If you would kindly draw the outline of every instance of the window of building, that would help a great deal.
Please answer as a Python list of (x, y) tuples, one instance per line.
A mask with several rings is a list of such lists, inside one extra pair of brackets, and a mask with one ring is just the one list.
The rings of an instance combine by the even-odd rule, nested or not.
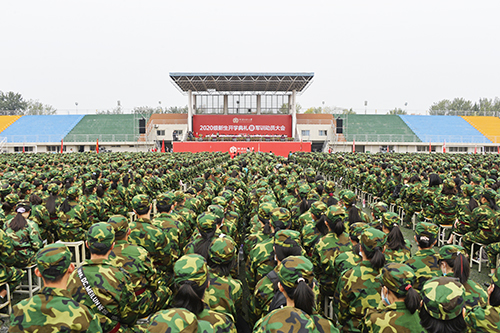
[(302, 130), (301, 133), (302, 136), (310, 136), (310, 130)]
[(498, 151), (498, 147), (485, 146), (485, 148), (484, 146), (485, 152), (490, 153), (497, 153)]
[(165, 136), (165, 130), (157, 130), (157, 135), (160, 136)]
[(468, 148), (466, 147), (449, 147), (449, 152), (468, 152)]
[[(61, 146), (59, 145), (55, 146), (47, 146), (47, 151), (50, 152), (60, 152), (61, 150)], [(66, 146), (64, 144), (63, 146), (63, 152), (67, 151), (66, 150)]]
[[(34, 147), (30, 146), (32, 147), (24, 147), (24, 151), (27, 152), (32, 152), (34, 151)], [(23, 147), (21, 146), (19, 147), (14, 147), (14, 152), (23, 152)]]
[[(428, 152), (429, 150), (429, 146), (427, 145), (423, 146), (417, 146), (417, 152)], [(431, 152), (435, 152), (436, 151), (436, 147), (435, 146), (431, 146)]]
[(319, 130), (319, 136), (327, 136), (327, 130)]

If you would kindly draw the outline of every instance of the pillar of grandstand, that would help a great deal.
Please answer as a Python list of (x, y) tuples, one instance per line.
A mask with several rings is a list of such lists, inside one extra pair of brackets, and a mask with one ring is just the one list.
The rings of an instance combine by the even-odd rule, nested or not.
[[(275, 142), (274, 147), (283, 146), (289, 146), (290, 150), (297, 150), (293, 141), (300, 141), (300, 136), (297, 132), (296, 97), (308, 87), (314, 75), (313, 73), (170, 73), (170, 77), (175, 86), (188, 97), (187, 133), (182, 137), (186, 141), (173, 142), (174, 151), (223, 150), (227, 150), (225, 141), (236, 142)], [(260, 147), (238, 147), (240, 144), (229, 147), (234, 150)]]

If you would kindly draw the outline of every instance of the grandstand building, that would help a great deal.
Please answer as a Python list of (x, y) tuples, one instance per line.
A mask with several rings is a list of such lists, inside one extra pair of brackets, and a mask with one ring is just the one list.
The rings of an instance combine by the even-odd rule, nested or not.
[(271, 152), (285, 156), (291, 151), (355, 152), (396, 152), (425, 153), (432, 152), (463, 153), (500, 153), (500, 118), (485, 116), (364, 115), (350, 114), (297, 114), (296, 109), (296, 99), (312, 82), (314, 73), (170, 73), (171, 82), (187, 97), (188, 114), (111, 114), (89, 115), (0, 116), (0, 152), (83, 152), (100, 150), (116, 152), (131, 151), (161, 151), (163, 146), (167, 151), (228, 151), (232, 153), (244, 152), (249, 150)]

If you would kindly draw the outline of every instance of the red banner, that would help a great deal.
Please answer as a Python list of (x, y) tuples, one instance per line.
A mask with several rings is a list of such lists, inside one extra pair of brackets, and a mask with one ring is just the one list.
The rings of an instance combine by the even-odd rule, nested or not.
[(193, 132), (198, 134), (207, 135), (214, 135), (218, 133), (221, 135), (246, 135), (263, 136), (270, 135), (292, 137), (292, 119), (291, 115), (240, 115), (193, 115)]
[(264, 141), (258, 142), (209, 142), (173, 142), (173, 148), (174, 152), (192, 152), (215, 151), (229, 152), (230, 154), (243, 153), (250, 151), (259, 152), (271, 152), (277, 155), (287, 157), (290, 152), (302, 151), (311, 152), (311, 142), (300, 142), (296, 141), (292, 142), (284, 142), (274, 141), (268, 142)]

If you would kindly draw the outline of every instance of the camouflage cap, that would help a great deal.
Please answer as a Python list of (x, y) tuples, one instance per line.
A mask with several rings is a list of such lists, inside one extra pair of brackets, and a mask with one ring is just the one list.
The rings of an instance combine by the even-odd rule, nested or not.
[(197, 225), (199, 230), (201, 231), (208, 232), (214, 230), (216, 227), (217, 219), (218, 219), (217, 215), (214, 214), (210, 212), (204, 212), (198, 216), (197, 219)]
[(147, 324), (140, 325), (141, 330), (140, 331), (144, 333), (162, 333), (166, 332), (173, 333), (198, 333), (198, 321), (196, 315), (186, 309), (180, 308), (174, 308), (172, 309), (164, 310), (160, 311), (153, 315)]
[(305, 184), (301, 185), (300, 185), (298, 189), (299, 194), (303, 195), (307, 195), (310, 191), (311, 189), (309, 185)]
[(457, 245), (444, 245), (446, 246), (442, 246), (439, 250), (439, 258), (443, 260), (455, 259), (459, 253), (466, 255), (465, 249), (461, 246)]
[(482, 196), (489, 200), (491, 200), (495, 201), (496, 199), (497, 194), (494, 189), (489, 188), (483, 189)]
[(180, 284), (185, 281), (191, 281), (195, 282), (199, 286), (203, 286), (207, 280), (208, 272), (207, 265), (205, 259), (201, 256), (197, 254), (187, 254), (178, 259), (174, 265), (175, 280), (174, 280), (176, 284)]
[(437, 236), (439, 231), (439, 227), (436, 225), (432, 223), (426, 222), (421, 222), (416, 225), (415, 232), (418, 236), (423, 237), (427, 237), (430, 239), (436, 239)]
[(327, 210), (328, 208), (324, 202), (320, 201), (316, 201), (311, 204), (310, 209), (311, 213), (315, 215), (316, 216), (320, 216), (324, 214)]
[(81, 191), (80, 188), (76, 187), (77, 186), (73, 186), (69, 188), (66, 193), (69, 198), (76, 198), (81, 195)]
[(355, 237), (359, 239), (364, 229), (368, 228), (370, 226), (366, 223), (362, 222), (355, 222), (349, 226), (349, 235), (351, 238)]
[(272, 210), (270, 214), (270, 222), (273, 227), (278, 227), (281, 229), (286, 229), (290, 227), (291, 225), (291, 212), (286, 208), (281, 207), (277, 207)]
[(85, 183), (85, 187), (88, 188), (94, 188), (96, 185), (96, 181), (92, 179), (88, 180)]
[(371, 209), (376, 219), (381, 218), (381, 217), (383, 213), (389, 211), (388, 206), (385, 202), (381, 201), (378, 201), (373, 204)]
[(71, 263), (71, 253), (65, 245), (61, 243), (52, 243), (54, 244), (47, 245), (38, 251), (36, 258), (37, 267), (44, 278), (47, 278), (53, 280), (65, 274), (69, 267)]
[(415, 273), (412, 268), (407, 265), (399, 263), (389, 263), (382, 268), (380, 276), (379, 276), (381, 284), (385, 286), (390, 290), (396, 294), (404, 296), (408, 291), (412, 287), (416, 280)]
[(139, 194), (135, 196), (134, 196), (132, 200), (132, 208), (135, 210), (142, 210), (150, 207), (151, 203), (150, 198), (148, 195), (144, 194)]
[(328, 193), (334, 193), (335, 191), (335, 182), (333, 181), (326, 181), (324, 186), (324, 190)]
[(87, 232), (86, 238), (89, 248), (93, 250), (100, 251), (108, 249), (109, 250), (115, 240), (115, 232), (113, 228), (109, 223), (103, 222), (99, 222), (91, 226)]
[(19, 185), (19, 188), (21, 191), (25, 191), (30, 189), (34, 189), (35, 188), (34, 185), (33, 185), (28, 182), (24, 181)]
[(277, 232), (276, 233), (274, 237), (274, 246), (289, 247), (300, 246), (300, 232), (293, 230), (281, 230)]
[(304, 174), (308, 177), (315, 177), (316, 175), (316, 173), (313, 168), (307, 168), (304, 170)]
[(258, 214), (259, 218), (267, 220), (271, 219), (270, 218), (271, 213), (273, 209), (277, 208), (277, 207), (276, 203), (272, 202), (264, 202), (260, 204), (258, 210)]
[(174, 192), (174, 200), (177, 202), (182, 202), (185, 198), (185, 193), (183, 191), (179, 190), (178, 190)]
[(0, 193), (2, 196), (7, 195), (12, 192), (12, 188), (9, 183), (5, 183), (0, 186)]
[(314, 277), (313, 274), (313, 265), (310, 260), (303, 256), (289, 256), (282, 261), (278, 268), (278, 274), (280, 282), (284, 285), (291, 288), (295, 288), (302, 279), (308, 284), (312, 282)]
[(486, 185), (491, 186), (495, 184), (496, 182), (494, 179), (488, 178), (485, 182)]
[(455, 188), (456, 185), (452, 178), (448, 178), (443, 181), (443, 187), (446, 188), (451, 189)]
[(469, 197), (473, 195), (475, 192), (475, 187), (469, 184), (464, 184), (466, 185), (462, 185), (462, 190), (465, 195)]
[(235, 258), (236, 254), (236, 248), (234, 240), (230, 237), (226, 235), (222, 234), (213, 240), (210, 246), (208, 255), (209, 255), (210, 260), (217, 264), (223, 264), (231, 262)]
[(212, 204), (216, 204), (224, 207), (227, 205), (227, 201), (224, 197), (220, 196), (218, 196), (212, 199)]
[(17, 194), (13, 193), (7, 195), (4, 200), (7, 203), (12, 207), (15, 207), (19, 201), (19, 196)]
[(424, 308), (429, 314), (433, 318), (441, 320), (450, 320), (462, 315), (463, 308), (465, 304), (464, 293), (465, 295), (465, 289), (458, 281), (458, 279), (447, 277), (436, 277), (426, 282), (423, 287), (421, 294)]
[(59, 185), (55, 184), (56, 183), (52, 183), (50, 184), (49, 184), (47, 188), (48, 192), (52, 194), (56, 194), (58, 193), (60, 189)]
[(474, 182), (476, 184), (480, 184), (482, 179), (483, 178), (479, 175), (473, 175), (471, 178), (472, 182)]
[(330, 222), (334, 223), (338, 221), (339, 219), (344, 220), (347, 216), (345, 211), (344, 208), (334, 205), (328, 207), (326, 213), (325, 212), (326, 217)]
[(399, 215), (397, 213), (391, 212), (386, 212), (382, 214), (382, 222), (385, 227), (390, 230), (392, 230), (393, 227), (398, 225), (400, 221)]
[(371, 251), (375, 250), (376, 247), (380, 247), (381, 251), (386, 242), (386, 235), (384, 232), (374, 228), (370, 227), (365, 229), (364, 229), (361, 235), (360, 241), (362, 244), (363, 248), (367, 251)]
[(207, 207), (207, 211), (214, 214), (219, 218), (221, 219), (224, 218), (224, 209), (222, 206), (218, 205), (210, 205)]
[(109, 176), (110, 181), (114, 182), (118, 182), (120, 179), (120, 174), (115, 172), (116, 173), (113, 173), (110, 175)]
[(113, 228), (116, 236), (120, 234), (118, 233), (127, 232), (129, 228), (129, 220), (125, 216), (119, 215), (113, 215), (108, 219), (107, 223), (109, 223)]
[(353, 191), (347, 190), (343, 192), (340, 198), (343, 202), (344, 204), (348, 205), (352, 205), (355, 203), (356, 199), (356, 195)]
[(165, 206), (174, 204), (175, 202), (174, 197), (174, 193), (172, 192), (168, 192), (164, 193), (161, 193), (157, 195), (157, 205)]

